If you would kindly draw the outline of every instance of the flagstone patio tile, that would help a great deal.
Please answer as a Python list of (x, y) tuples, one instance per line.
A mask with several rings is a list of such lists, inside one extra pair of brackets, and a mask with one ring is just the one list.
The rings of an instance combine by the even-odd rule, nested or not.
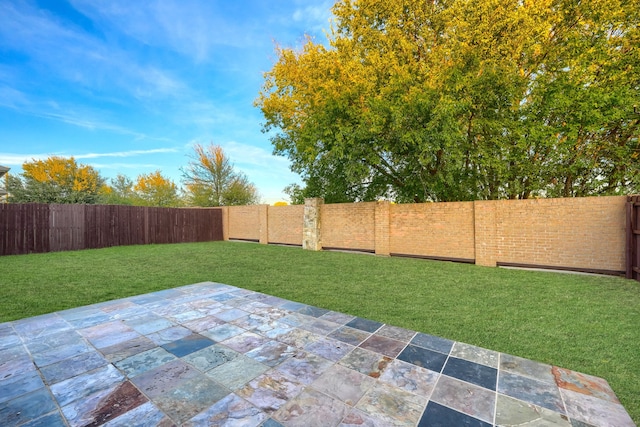
[(182, 357), (207, 347), (213, 345), (215, 342), (199, 334), (193, 333), (193, 334), (172, 342), (162, 345), (164, 349), (178, 357)]
[(15, 375), (9, 380), (0, 382), (0, 404), (7, 401), (28, 393), (44, 387), (44, 384), (38, 372), (34, 370)]
[(449, 354), (453, 346), (454, 342), (450, 340), (443, 338), (422, 333), (418, 332), (410, 342), (412, 345), (427, 349), (445, 354)]
[(301, 351), (296, 354), (279, 365), (276, 369), (282, 373), (288, 376), (296, 381), (307, 385), (311, 383), (333, 364), (332, 362), (312, 353), (306, 353)]
[(166, 415), (161, 411), (151, 402), (147, 402), (111, 420), (104, 424), (104, 427), (118, 427), (125, 426), (148, 427), (155, 427), (161, 425), (162, 422), (170, 422)]
[(368, 338), (371, 334), (365, 331), (360, 330), (352, 328), (348, 326), (342, 326), (332, 333), (328, 334), (328, 337), (333, 338), (351, 345), (357, 346)]
[(380, 353), (389, 357), (394, 358), (401, 352), (406, 345), (406, 343), (382, 336), (374, 334), (362, 343), (358, 347)]
[(533, 427), (537, 426), (560, 427), (572, 427), (570, 422), (567, 417), (556, 412), (500, 394), (498, 394), (496, 407), (495, 422), (497, 426), (512, 427)]
[(298, 348), (303, 348), (312, 343), (318, 342), (322, 337), (309, 331), (297, 328), (295, 328), (290, 331), (277, 337), (277, 340)]
[(18, 320), (13, 322), (13, 327), (16, 333), (26, 340), (26, 342), (37, 340), (39, 340), (44, 336), (72, 330), (72, 326), (58, 313), (54, 313)]
[(444, 406), (432, 401), (427, 404), (427, 407), (417, 427), (437, 427), (454, 426), (477, 427), (491, 427), (492, 424), (486, 422)]
[(267, 416), (264, 412), (249, 403), (245, 400), (232, 393), (222, 399), (209, 408), (194, 417), (184, 424), (185, 427), (201, 427), (218, 426), (233, 427), (237, 426), (250, 427), (261, 425), (261, 422), (265, 420)]
[(495, 351), (489, 350), (471, 345), (458, 342), (456, 342), (451, 350), (450, 355), (451, 356), (477, 363), (497, 369), (499, 365), (499, 353)]
[(326, 335), (332, 332), (341, 326), (340, 324), (321, 319), (316, 319), (299, 326), (301, 328), (320, 335)]
[(341, 360), (340, 359), (339, 364), (346, 367), (357, 371), (373, 378), (379, 378), (391, 361), (392, 359), (384, 355), (359, 348), (355, 348), (354, 350)]
[(431, 400), (442, 405), (489, 423), (493, 423), (496, 399), (496, 393), (485, 388), (449, 377), (445, 375), (441, 375), (431, 396)]
[(104, 366), (109, 363), (102, 355), (95, 351), (89, 351), (44, 367), (40, 369), (40, 371), (49, 385), (62, 381), (81, 374)]
[(179, 359), (167, 363), (158, 367), (145, 372), (131, 379), (132, 382), (144, 393), (150, 398), (153, 399), (169, 390), (177, 387), (184, 382), (201, 374), (195, 368)]
[(57, 409), (55, 402), (49, 391), (45, 388), (41, 388), (0, 404), (0, 425), (5, 426), (16, 426), (38, 418)]
[(281, 342), (274, 341), (270, 341), (246, 353), (247, 356), (259, 362), (272, 367), (276, 366), (298, 353), (300, 350)]
[(447, 360), (442, 373), (449, 376), (486, 388), (493, 391), (496, 390), (497, 384), (497, 369), (489, 367), (484, 365), (453, 357), (449, 357)]
[(305, 306), (305, 304), (293, 301), (288, 301), (280, 305), (280, 307), (286, 310), (293, 311), (299, 310)]
[(383, 383), (375, 383), (365, 394), (361, 400), (360, 400), (355, 407), (377, 418), (387, 421), (389, 425), (398, 425), (415, 426), (419, 420), (426, 405), (428, 400), (426, 397), (422, 397)]
[(402, 328), (389, 325), (385, 325), (374, 334), (381, 336), (389, 338), (406, 343), (410, 342), (416, 334), (416, 331), (414, 331)]
[(231, 390), (236, 390), (244, 386), (255, 378), (269, 370), (269, 366), (263, 364), (243, 355), (239, 355), (238, 357), (222, 365), (207, 372), (208, 376)]
[(158, 345), (162, 345), (170, 343), (191, 335), (194, 332), (182, 326), (175, 326), (169, 328), (158, 331), (147, 335), (147, 339), (148, 338)]
[(279, 421), (289, 427), (321, 427), (337, 425), (347, 413), (348, 407), (342, 402), (312, 389), (306, 389), (301, 394), (289, 401), (274, 414), (273, 418)]
[(277, 410), (289, 400), (298, 395), (305, 386), (298, 382), (293, 380), (276, 370), (272, 370), (259, 376), (240, 389), (236, 391), (238, 395), (264, 411), (270, 414)]
[(429, 398), (431, 395), (439, 377), (439, 373), (396, 359), (389, 364), (380, 377), (380, 381), (412, 393)]
[(182, 358), (182, 360), (190, 364), (199, 370), (204, 373), (214, 368), (230, 361), (239, 356), (241, 354), (223, 345), (216, 344), (192, 353)]
[(322, 337), (317, 341), (306, 345), (304, 349), (320, 356), (326, 359), (336, 362), (340, 360), (355, 348), (355, 347), (341, 341), (326, 337)]
[(64, 420), (60, 412), (56, 410), (57, 411), (52, 412), (41, 417), (21, 425), (21, 427), (68, 427)]
[(443, 366), (447, 358), (445, 354), (435, 351), (430, 350), (425, 348), (412, 345), (408, 345), (397, 357), (397, 359), (437, 372), (441, 372)]
[(168, 352), (164, 349), (160, 347), (155, 347), (153, 349), (140, 353), (117, 362), (115, 362), (115, 366), (127, 375), (127, 377), (131, 378), (172, 361), (177, 359), (176, 356)]
[(249, 315), (250, 313), (246, 311), (237, 308), (233, 308), (228, 310), (222, 311), (216, 314), (216, 317), (226, 322), (230, 322)]
[(85, 373), (54, 384), (50, 388), (58, 403), (62, 407), (78, 400), (81, 400), (92, 394), (109, 388), (116, 384), (122, 383), (125, 379), (123, 375), (114, 366), (109, 364)]
[(500, 372), (498, 383), (498, 392), (563, 414), (565, 413), (564, 405), (559, 390), (555, 384), (551, 384), (528, 377), (507, 372)]
[(217, 342), (220, 342), (240, 334), (246, 332), (246, 330), (235, 325), (224, 323), (224, 324), (216, 326), (208, 330), (201, 332), (201, 335), (205, 336)]
[(600, 378), (556, 367), (553, 367), (552, 370), (556, 383), (560, 388), (595, 397), (600, 399), (607, 400), (613, 403), (620, 404), (618, 399), (608, 383), (605, 379)]
[(76, 400), (66, 406), (62, 406), (62, 412), (72, 427), (76, 427), (92, 425), (100, 425), (123, 414), (132, 409), (143, 404), (149, 400), (134, 386), (128, 381), (113, 385), (110, 388), (101, 390), (82, 399)]
[(221, 342), (224, 345), (236, 351), (244, 354), (252, 350), (261, 346), (269, 341), (269, 339), (255, 333), (251, 332), (246, 332)]
[(183, 424), (190, 419), (216, 402), (217, 402), (229, 394), (229, 390), (204, 375), (199, 375), (182, 383), (176, 387), (167, 391), (154, 399), (154, 402), (162, 411), (179, 424)]
[(377, 331), (383, 324), (383, 323), (368, 319), (357, 317), (352, 320), (346, 324), (346, 326), (357, 329), (372, 333)]
[(304, 315), (311, 316), (317, 318), (325, 314), (329, 313), (329, 310), (318, 307), (313, 306), (309, 306), (307, 305), (297, 310), (297, 312)]
[(354, 406), (373, 385), (376, 381), (368, 376), (356, 371), (340, 365), (333, 365), (314, 381), (311, 386), (315, 389), (340, 400), (350, 406)]
[(106, 359), (113, 363), (157, 347), (157, 344), (145, 336), (139, 336), (139, 337), (108, 347), (100, 349), (100, 353), (104, 355)]
[(399, 421), (391, 422), (389, 419), (377, 418), (358, 409), (353, 408), (349, 412), (338, 426), (339, 427), (376, 427), (405, 426), (408, 424)]
[(126, 324), (140, 334), (146, 335), (175, 326), (177, 325), (165, 318), (153, 313), (147, 313), (133, 319), (125, 321)]
[(247, 330), (251, 331), (261, 327), (270, 320), (265, 317), (259, 315), (253, 314), (248, 315), (235, 320), (232, 323)]
[(328, 312), (319, 317), (319, 319), (325, 320), (343, 325), (344, 325), (356, 318), (353, 316), (342, 313), (331, 311)]
[(560, 391), (566, 406), (568, 416), (579, 421), (601, 427), (634, 427), (635, 424), (622, 405), (590, 395), (562, 388)]
[(507, 354), (501, 354), (499, 370), (510, 373), (523, 376), (554, 385), (557, 385), (552, 370), (552, 366), (538, 362)]

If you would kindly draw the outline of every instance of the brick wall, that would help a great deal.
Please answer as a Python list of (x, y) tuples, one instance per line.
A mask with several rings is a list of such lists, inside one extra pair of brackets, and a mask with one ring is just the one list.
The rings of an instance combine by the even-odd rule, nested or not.
[(456, 202), (454, 203), (395, 204), (390, 206), (389, 246), (391, 254), (417, 255), (438, 258), (452, 258), (472, 262), (475, 258), (474, 235), (474, 207), (473, 202)]
[[(610, 197), (485, 201), (396, 205), (385, 202), (334, 204), (318, 204), (314, 211), (321, 213), (314, 223), (322, 247), (370, 251), (380, 255), (404, 255), (448, 259), (475, 263), (483, 266), (512, 265), (564, 268), (578, 270), (600, 270), (604, 272), (623, 272), (625, 268), (625, 196)], [(303, 244), (304, 206), (261, 206), (223, 207), (224, 238), (256, 240), (265, 243)], [(321, 248), (314, 244), (313, 249)]]
[(228, 227), (228, 235), (224, 237), (230, 239), (239, 239), (260, 241), (260, 233), (261, 229), (260, 224), (260, 205), (251, 205), (249, 206), (232, 206), (226, 207), (224, 211), (228, 216), (228, 225), (224, 224)]
[(625, 270), (625, 196), (619, 197), (601, 197), (500, 201), (492, 202), (495, 206), (496, 239), (495, 248), (495, 258), (498, 263), (514, 263), (587, 269), (621, 271)]
[(304, 205), (294, 205), (290, 206), (268, 206), (268, 243), (275, 243), (297, 245), (302, 245), (302, 233)]
[(362, 203), (326, 204), (321, 206), (321, 243), (323, 247), (334, 248), (340, 248), (369, 251), (375, 251), (375, 216), (376, 202)]

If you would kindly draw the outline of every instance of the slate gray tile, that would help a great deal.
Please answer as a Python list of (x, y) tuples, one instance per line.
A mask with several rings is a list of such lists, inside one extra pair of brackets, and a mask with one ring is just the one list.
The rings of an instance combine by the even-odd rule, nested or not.
[(235, 390), (244, 386), (249, 382), (258, 376), (269, 370), (269, 366), (264, 365), (244, 355), (241, 355), (236, 358), (222, 365), (207, 372), (208, 376), (231, 390)]
[(245, 399), (257, 407), (270, 414), (277, 410), (289, 400), (300, 393), (304, 387), (301, 383), (295, 381), (275, 370), (271, 370), (266, 373), (259, 376), (247, 384), (242, 388), (237, 390), (236, 394)]
[(560, 389), (566, 408), (568, 417), (585, 423), (600, 427), (633, 427), (635, 424), (627, 412), (622, 405), (606, 400), (600, 399), (594, 396), (581, 393), (566, 389)]
[(406, 343), (382, 336), (374, 334), (358, 346), (361, 348), (376, 352), (392, 358), (395, 358), (403, 349), (406, 345)]
[(366, 332), (372, 333), (377, 331), (383, 324), (383, 323), (368, 319), (357, 317), (356, 318), (347, 323), (346, 322), (346, 326), (357, 329), (362, 330)]
[(383, 383), (377, 383), (367, 391), (361, 400), (357, 403), (356, 408), (378, 419), (386, 420), (389, 425), (400, 425), (415, 426), (418, 422), (426, 405), (427, 401), (427, 397), (421, 397)]
[(555, 384), (550, 384), (547, 382), (536, 380), (526, 376), (518, 375), (507, 372), (500, 372), (498, 382), (498, 392), (524, 401), (530, 403), (564, 414), (564, 405), (558, 388)]
[[(455, 410), (431, 401), (428, 404), (418, 425), (418, 427), (433, 427), (454, 426), (477, 427), (492, 427), (492, 424), (488, 423)], [(543, 427), (547, 425), (542, 425), (538, 427)]]
[(202, 335), (207, 337), (217, 342), (223, 341), (240, 334), (246, 332), (246, 330), (235, 325), (225, 323), (221, 325), (216, 326), (206, 331), (201, 332)]
[(115, 363), (115, 366), (123, 372), (130, 378), (134, 377), (142, 373), (160, 366), (178, 358), (160, 347), (156, 347), (152, 349), (135, 355), (122, 360)]
[(241, 353), (245, 353), (254, 349), (261, 346), (269, 341), (269, 339), (252, 332), (246, 332), (239, 335), (233, 337), (220, 343), (236, 351)]
[(380, 377), (380, 381), (393, 386), (415, 394), (429, 398), (431, 395), (439, 377), (439, 373), (399, 360), (393, 360), (389, 364)]
[(122, 383), (125, 379), (123, 375), (112, 365), (106, 365), (99, 368), (54, 384), (50, 388), (60, 406), (65, 406), (77, 400), (81, 400), (92, 394), (109, 388), (116, 384)]
[(340, 359), (339, 364), (346, 367), (357, 371), (373, 378), (379, 378), (391, 361), (392, 359), (383, 355), (359, 348), (355, 348), (354, 350), (341, 360)]
[(21, 427), (68, 427), (63, 418), (59, 411), (55, 411), (41, 417), (21, 425)]
[(72, 427), (79, 426), (102, 425), (106, 422), (115, 418), (149, 401), (142, 393), (128, 381), (122, 383), (116, 384), (108, 388), (74, 401), (68, 405), (62, 407), (62, 411), (69, 423)]
[(160, 345), (168, 344), (168, 343), (176, 341), (192, 334), (193, 332), (185, 327), (179, 326), (175, 326), (170, 328), (164, 329), (154, 333), (148, 334), (147, 337), (152, 340), (155, 344)]
[(321, 339), (321, 336), (305, 330), (296, 328), (284, 334), (278, 336), (277, 339), (279, 341), (298, 348), (302, 348)]
[(46, 414), (56, 410), (57, 407), (49, 391), (45, 388), (41, 388), (34, 391), (3, 403), (0, 407), (0, 425), (5, 426), (15, 426), (35, 420)]
[(555, 378), (552, 372), (552, 366), (538, 362), (511, 355), (501, 354), (500, 359), (500, 364), (499, 369), (508, 373), (524, 376), (535, 380), (544, 382), (555, 385)]
[(306, 389), (299, 395), (290, 400), (275, 413), (272, 417), (289, 427), (321, 427), (337, 425), (347, 413), (348, 407), (342, 402), (312, 389)]
[(270, 341), (246, 353), (247, 356), (259, 362), (272, 367), (278, 365), (296, 354), (299, 350), (296, 348), (280, 342), (274, 341)]
[(161, 411), (151, 402), (147, 402), (111, 420), (104, 424), (104, 427), (121, 427), (125, 426), (146, 427), (153, 427), (160, 426), (163, 420), (169, 421), (165, 414)]
[(326, 359), (336, 362), (340, 360), (355, 348), (355, 347), (341, 341), (326, 337), (322, 337), (317, 341), (306, 345), (304, 349), (320, 356)]
[(240, 427), (246, 427), (259, 426), (267, 417), (266, 413), (252, 405), (245, 400), (232, 393), (222, 399), (209, 408), (194, 417), (184, 424), (185, 427), (207, 427), (211, 426)]
[(338, 365), (333, 365), (312, 383), (313, 388), (338, 399), (350, 406), (354, 406), (371, 387), (375, 384), (375, 380), (368, 376), (354, 370)]
[(154, 399), (154, 402), (162, 411), (179, 424), (183, 424), (196, 415), (220, 400), (229, 394), (229, 390), (204, 375), (199, 375), (188, 380), (174, 388), (167, 391)]
[(431, 396), (431, 400), (435, 402), (488, 423), (492, 423), (495, 411), (496, 395), (495, 391), (490, 391), (484, 388), (449, 377), (445, 375), (441, 375)]
[(348, 414), (344, 417), (342, 421), (337, 427), (378, 427), (401, 426), (405, 426), (408, 424), (395, 420), (395, 422), (390, 422), (389, 419), (385, 419), (377, 418), (358, 409), (355, 408), (350, 410)]
[(414, 331), (402, 328), (389, 325), (385, 325), (377, 331), (376, 334), (382, 336), (406, 343), (410, 342), (412, 338), (416, 335), (416, 331)]
[(239, 353), (222, 345), (216, 344), (190, 354), (182, 358), (182, 360), (190, 364), (199, 370), (204, 373), (214, 368), (230, 361), (239, 356)]
[(489, 350), (471, 345), (458, 342), (456, 342), (451, 350), (450, 355), (458, 358), (485, 365), (494, 368), (498, 368), (499, 360), (499, 353), (495, 351)]
[(304, 315), (311, 316), (317, 318), (325, 314), (329, 313), (329, 310), (324, 309), (319, 307), (311, 306), (305, 306), (297, 310), (297, 312)]
[(39, 369), (48, 385), (54, 384), (59, 382), (106, 365), (109, 363), (101, 354), (95, 351), (90, 351), (78, 355), (44, 367)]
[(37, 371), (33, 370), (34, 371), (29, 371), (13, 376), (7, 380), (0, 381), (0, 404), (9, 400), (15, 399), (20, 396), (44, 387), (44, 384), (40, 376)]
[(193, 334), (172, 342), (162, 345), (164, 349), (178, 357), (182, 357), (207, 347), (213, 345), (213, 341), (199, 334), (193, 333)]
[(124, 322), (141, 335), (146, 335), (166, 329), (177, 325), (176, 324), (163, 317), (153, 313), (149, 313)]
[(288, 359), (276, 367), (277, 370), (298, 382), (309, 385), (327, 369), (334, 364), (330, 361), (312, 353), (299, 352), (295, 356)]
[(566, 417), (557, 412), (528, 403), (498, 393), (496, 406), (495, 423), (501, 427), (534, 427), (538, 426), (559, 427), (571, 427), (571, 424)]
[(371, 334), (368, 332), (346, 326), (342, 326), (328, 335), (328, 337), (344, 342), (353, 346), (357, 346), (368, 338)]
[(184, 382), (201, 374), (195, 368), (179, 359), (165, 364), (145, 372), (131, 379), (132, 382), (144, 393), (150, 398), (154, 399), (158, 396), (178, 386)]
[(442, 369), (447, 358), (447, 355), (439, 352), (416, 346), (409, 344), (397, 357), (397, 359), (422, 367), (429, 369), (436, 372), (441, 372)]
[(449, 376), (492, 390), (496, 390), (497, 384), (497, 369), (462, 359), (460, 359), (453, 357), (449, 357), (447, 360), (442, 373)]
[(106, 359), (113, 363), (157, 347), (157, 344), (145, 336), (140, 336), (131, 340), (122, 342), (109, 347), (100, 349), (100, 352), (104, 355)]
[(423, 348), (439, 352), (445, 354), (449, 354), (453, 346), (454, 342), (450, 340), (443, 338), (422, 333), (418, 332), (411, 341), (411, 344)]

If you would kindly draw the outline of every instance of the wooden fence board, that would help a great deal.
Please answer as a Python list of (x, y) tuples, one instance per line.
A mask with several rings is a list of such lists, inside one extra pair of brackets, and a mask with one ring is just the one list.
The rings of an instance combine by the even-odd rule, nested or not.
[(0, 204), (0, 255), (8, 255), (43, 252), (72, 250), (155, 243), (175, 243), (222, 240), (222, 213), (221, 209), (167, 208), (109, 205)]

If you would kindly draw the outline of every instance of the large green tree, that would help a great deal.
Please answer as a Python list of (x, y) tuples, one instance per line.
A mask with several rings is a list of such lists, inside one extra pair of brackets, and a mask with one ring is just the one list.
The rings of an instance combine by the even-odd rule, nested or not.
[(249, 180), (245, 174), (240, 171), (236, 171), (228, 156), (219, 145), (211, 144), (206, 147), (200, 144), (194, 144), (194, 151), (186, 168), (182, 169), (187, 198), (190, 204), (196, 206), (221, 206), (257, 204), (259, 200), (259, 194), (256, 188)]
[(77, 163), (73, 157), (67, 158), (53, 156), (43, 160), (33, 160), (22, 164), (23, 172), (18, 176), (10, 175), (7, 180), (8, 201), (12, 203), (75, 203), (94, 204), (100, 202), (100, 189), (105, 181), (93, 167)]
[(276, 153), (290, 158), (293, 170), (301, 174), (306, 185), (302, 192), (307, 196), (324, 196), (328, 201), (369, 200), (384, 196), (398, 201), (459, 200), (617, 194), (640, 191), (640, 145), (638, 137), (640, 115), (635, 106), (640, 105), (640, 10), (636, 0), (453, 0), (435, 1), (341, 0), (334, 7), (335, 22), (329, 37), (329, 47), (308, 40), (301, 50), (277, 47), (278, 60), (267, 74), (257, 102), (266, 119), (265, 130), (276, 130), (272, 140)]

